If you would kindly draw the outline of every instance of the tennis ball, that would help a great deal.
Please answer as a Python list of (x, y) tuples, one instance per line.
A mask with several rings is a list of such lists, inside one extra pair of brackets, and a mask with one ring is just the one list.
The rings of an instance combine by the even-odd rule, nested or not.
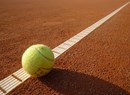
[(24, 53), (22, 57), (22, 66), (25, 71), (32, 76), (36, 77), (40, 77), (45, 75), (49, 73), (52, 69), (54, 64), (54, 57), (53, 53), (49, 47), (45, 45), (39, 44), (35, 45), (33, 45), (28, 48)]

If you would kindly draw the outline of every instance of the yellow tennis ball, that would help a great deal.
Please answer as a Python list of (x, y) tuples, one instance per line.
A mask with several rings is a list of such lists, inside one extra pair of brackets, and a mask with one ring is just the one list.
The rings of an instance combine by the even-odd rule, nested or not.
[(51, 71), (53, 67), (54, 63), (54, 55), (50, 48), (47, 46), (41, 44), (37, 44), (37, 45), (30, 46), (24, 53), (22, 57), (22, 66), (25, 71), (32, 76), (36, 77), (40, 77), (45, 75)]

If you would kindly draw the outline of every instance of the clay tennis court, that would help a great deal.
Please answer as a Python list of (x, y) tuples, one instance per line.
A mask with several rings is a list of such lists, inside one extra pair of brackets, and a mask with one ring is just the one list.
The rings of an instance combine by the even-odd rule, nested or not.
[[(10, 95), (130, 95), (130, 3), (128, 5), (106, 22), (68, 50), (57, 58), (56, 59), (54, 69), (46, 76), (39, 78), (33, 78), (31, 77), (7, 94)], [(30, 46), (34, 44), (43, 44), (47, 45), (53, 49), (60, 44), (67, 40), (81, 31), (107, 15), (129, 1), (130, 0), (8, 0), (0, 0), (0, 80), (2, 80), (22, 67), (21, 64), (21, 58), (24, 51)]]

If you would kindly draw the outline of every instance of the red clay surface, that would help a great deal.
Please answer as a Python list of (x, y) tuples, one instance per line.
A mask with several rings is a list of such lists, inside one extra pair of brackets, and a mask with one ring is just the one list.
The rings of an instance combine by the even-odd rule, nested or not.
[(82, 30), (87, 27), (94, 23), (117, 8), (125, 3), (130, 0), (7, 0), (0, 0), (0, 68), (1, 66), (0, 73), (0, 79), (4, 78), (10, 74), (21, 68), (21, 57), (26, 48), (33, 44), (45, 44), (53, 48), (68, 39)]
[(130, 5), (126, 7), (120, 12), (115, 16), (93, 32), (78, 43), (58, 58), (56, 60), (55, 69), (50, 73), (47, 76), (39, 78), (30, 78), (25, 82), (15, 89), (10, 93), (7, 95), (130, 95), (130, 16), (129, 18), (130, 10)]

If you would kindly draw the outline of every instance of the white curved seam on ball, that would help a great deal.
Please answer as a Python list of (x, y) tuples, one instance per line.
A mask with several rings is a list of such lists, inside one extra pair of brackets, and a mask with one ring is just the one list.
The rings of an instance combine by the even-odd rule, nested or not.
[(53, 62), (53, 60), (48, 58), (41, 53), (37, 48), (33, 47), (35, 50), (39, 52), (42, 56), (43, 57), (47, 60)]

